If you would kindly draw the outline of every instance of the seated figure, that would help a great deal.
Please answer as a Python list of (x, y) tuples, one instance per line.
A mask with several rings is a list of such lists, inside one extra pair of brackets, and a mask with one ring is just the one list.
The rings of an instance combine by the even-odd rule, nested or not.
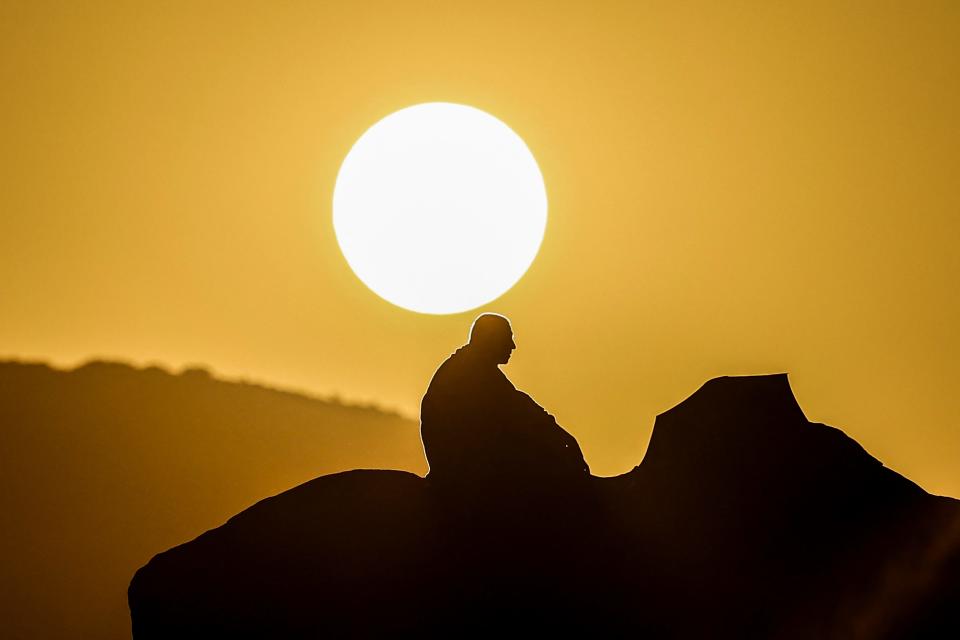
[(521, 480), (525, 486), (582, 481), (589, 477), (589, 470), (576, 440), (527, 394), (516, 389), (498, 366), (508, 362), (515, 347), (511, 325), (504, 316), (484, 313), (473, 322), (468, 343), (457, 350), (436, 370), (421, 404), (421, 437), (430, 469), (428, 479), (436, 483), (495, 487), (518, 486), (514, 481)]

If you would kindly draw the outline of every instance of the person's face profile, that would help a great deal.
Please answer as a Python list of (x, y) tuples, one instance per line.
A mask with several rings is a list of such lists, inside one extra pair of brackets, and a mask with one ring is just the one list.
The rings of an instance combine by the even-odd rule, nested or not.
[(503, 335), (504, 339), (502, 345), (501, 356), (497, 364), (506, 364), (510, 359), (513, 351), (516, 347), (515, 341), (513, 339), (512, 329), (508, 326), (507, 326)]

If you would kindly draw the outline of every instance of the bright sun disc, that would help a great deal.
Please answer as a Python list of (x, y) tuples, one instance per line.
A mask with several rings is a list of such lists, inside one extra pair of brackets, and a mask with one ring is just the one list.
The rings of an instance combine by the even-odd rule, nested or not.
[(339, 245), (353, 272), (374, 292), (391, 303), (410, 310), (434, 314), (450, 314), (476, 308), (502, 295), (523, 276), (538, 252), (546, 227), (547, 201), (543, 178), (533, 156), (521, 138), (500, 120), (474, 107), (447, 103), (426, 103), (399, 110), (376, 123), (359, 138), (344, 160), (337, 177), (333, 200), (333, 225)]

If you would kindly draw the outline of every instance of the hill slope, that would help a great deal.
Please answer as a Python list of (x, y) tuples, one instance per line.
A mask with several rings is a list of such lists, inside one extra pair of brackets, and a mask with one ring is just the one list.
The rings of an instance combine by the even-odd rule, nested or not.
[(617, 478), (582, 478), (551, 497), (487, 478), (483, 487), (469, 487), (496, 497), (484, 503), (442, 490), (438, 480), (395, 471), (357, 471), (318, 478), (263, 501), (193, 541), (155, 556), (133, 579), (129, 593), (135, 638), (204, 637), (552, 637), (738, 638), (905, 639), (960, 636), (960, 502), (931, 495), (884, 466), (836, 428), (807, 422), (782, 375), (713, 379), (678, 406), (658, 417), (646, 457), (633, 471)]
[(95, 362), (67, 372), (39, 364), (0, 362), (0, 513), (4, 514), (0, 535), (0, 608), (5, 638), (129, 638), (130, 626), (125, 593), (131, 574), (156, 551), (192, 538), (263, 497), (318, 475), (356, 467), (405, 469), (420, 474), (426, 472), (416, 424), (396, 415), (246, 384), (216, 380), (200, 369), (174, 375), (157, 368), (139, 369), (122, 364)]

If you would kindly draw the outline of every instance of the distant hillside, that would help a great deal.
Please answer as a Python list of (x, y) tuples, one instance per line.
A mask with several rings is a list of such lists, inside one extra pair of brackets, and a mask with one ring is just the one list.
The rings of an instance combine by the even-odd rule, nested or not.
[(427, 471), (415, 422), (374, 408), (352, 406), (249, 384), (218, 380), (203, 370), (189, 370), (176, 375), (155, 367), (139, 369), (120, 363), (94, 362), (66, 372), (41, 364), (0, 362), (0, 514), (0, 613), (5, 638), (130, 638), (130, 625), (125, 592), (133, 572), (159, 550), (190, 540), (260, 499), (320, 475), (353, 468), (405, 469), (421, 475)]

